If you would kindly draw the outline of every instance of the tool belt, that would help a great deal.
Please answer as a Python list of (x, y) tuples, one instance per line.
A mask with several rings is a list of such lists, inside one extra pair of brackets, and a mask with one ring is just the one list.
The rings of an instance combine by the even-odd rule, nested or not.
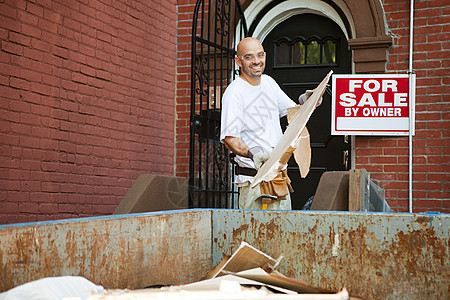
[(257, 170), (253, 168), (242, 167), (238, 165), (236, 161), (235, 160), (236, 154), (235, 154), (231, 152), (230, 155), (230, 161), (235, 165), (234, 169), (235, 171), (235, 175), (244, 175), (253, 177), (256, 176), (257, 172)]
[(257, 170), (253, 168), (241, 167), (237, 165), (235, 167), (235, 175), (241, 175), (252, 176), (252, 177), (256, 176), (257, 172)]
[[(263, 200), (263, 204), (269, 204), (281, 200), (286, 200), (287, 195), (291, 192), (293, 192), (293, 189), (291, 185), (291, 181), (287, 174), (287, 169), (280, 171), (278, 175), (272, 180), (268, 182), (261, 182), (259, 186), (261, 191), (261, 199)], [(230, 157), (231, 162), (235, 165), (235, 175), (244, 175), (253, 177), (257, 174), (257, 170), (253, 168), (242, 167), (238, 165), (234, 158), (235, 158), (235, 154), (231, 152)]]
[(261, 182), (260, 187), (262, 196), (267, 195), (274, 196), (276, 197), (268, 197), (264, 199), (266, 203), (267, 201), (272, 203), (280, 200), (286, 200), (287, 195), (291, 192), (293, 192), (293, 189), (290, 183), (291, 181), (287, 174), (287, 169), (280, 172), (274, 179), (268, 182)]

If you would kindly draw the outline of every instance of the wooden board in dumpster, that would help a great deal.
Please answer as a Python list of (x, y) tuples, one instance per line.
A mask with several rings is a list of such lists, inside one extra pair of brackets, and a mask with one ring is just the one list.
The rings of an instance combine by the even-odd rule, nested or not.
[(449, 240), (450, 214), (436, 214), (367, 213), (237, 210), (196, 209), (145, 213), (31, 223), (0, 225), (0, 292), (33, 280), (50, 276), (79, 275), (107, 289), (140, 289), (154, 285), (183, 285), (198, 281), (209, 271), (220, 263), (224, 255), (230, 255), (245, 241), (272, 257), (284, 256), (276, 270), (291, 278), (301, 278), (312, 285), (338, 292), (344, 285), (351, 294), (371, 299), (449, 299), (450, 264), (449, 259)]

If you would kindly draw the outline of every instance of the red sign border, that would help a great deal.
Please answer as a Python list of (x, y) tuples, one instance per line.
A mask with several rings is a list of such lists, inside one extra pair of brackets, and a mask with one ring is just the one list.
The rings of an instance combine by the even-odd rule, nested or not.
[[(402, 130), (373, 130), (369, 129), (351, 130), (336, 130), (336, 78), (362, 79), (377, 78), (408, 78), (411, 76), (407, 74), (332, 74), (332, 93), (331, 128), (331, 135), (345, 135), (380, 136), (409, 136), (409, 130), (400, 129)], [(410, 87), (409, 90), (411, 91), (411, 95), (408, 95), (409, 101), (409, 117), (412, 116), (413, 127), (412, 128), (412, 133), (414, 136), (415, 110), (415, 86), (416, 78), (415, 74), (412, 74), (408, 85), (412, 84), (412, 90)]]

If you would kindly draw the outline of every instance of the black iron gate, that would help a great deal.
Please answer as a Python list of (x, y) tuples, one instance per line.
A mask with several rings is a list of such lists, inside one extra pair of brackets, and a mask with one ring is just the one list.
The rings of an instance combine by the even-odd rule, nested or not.
[(242, 8), (238, 0), (198, 0), (194, 11), (192, 31), (191, 90), (190, 137), (189, 202), (190, 208), (234, 208), (236, 190), (232, 182), (232, 171), (229, 161), (228, 150), (219, 142), (220, 130), (221, 96), (229, 83), (234, 79), (236, 67), (234, 61), (236, 43), (242, 38), (247, 36), (247, 28)]

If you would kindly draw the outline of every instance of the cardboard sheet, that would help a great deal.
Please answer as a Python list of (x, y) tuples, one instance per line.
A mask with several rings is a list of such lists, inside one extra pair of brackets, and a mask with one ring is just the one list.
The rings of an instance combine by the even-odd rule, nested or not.
[(330, 71), (318, 86), (305, 104), (301, 106), (300, 111), (295, 116), (286, 130), (279, 142), (271, 153), (267, 162), (262, 165), (254, 179), (251, 187), (254, 187), (263, 181), (269, 181), (276, 177), (279, 171), (281, 171), (285, 164), (286, 164), (295, 148), (299, 138), (309, 119), (316, 107), (320, 99), (324, 93), (329, 80), (333, 71)]

